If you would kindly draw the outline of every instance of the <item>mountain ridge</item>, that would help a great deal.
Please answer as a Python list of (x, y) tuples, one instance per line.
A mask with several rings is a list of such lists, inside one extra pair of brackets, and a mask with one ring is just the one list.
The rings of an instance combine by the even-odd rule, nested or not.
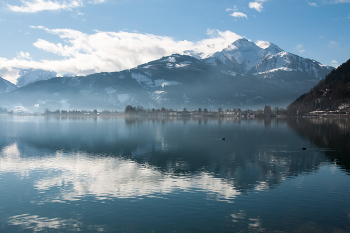
[(302, 93), (308, 90), (318, 82), (318, 76), (331, 71), (332, 67), (323, 66), (316, 61), (285, 52), (272, 42), (264, 49), (245, 39), (241, 39), (234, 42), (228, 47), (204, 59), (198, 59), (192, 56), (175, 54), (142, 64), (134, 68), (117, 72), (103, 72), (85, 76), (67, 77), (59, 77), (38, 81), (22, 87), (10, 93), (2, 94), (0, 102), (0, 106), (11, 107), (15, 100), (30, 111), (43, 111), (43, 108), (58, 109), (113, 109), (122, 110), (128, 105), (138, 106), (142, 105), (146, 108), (159, 108), (164, 106), (168, 108), (179, 109), (184, 107), (195, 109), (199, 107), (204, 107), (215, 110), (219, 107), (223, 108), (246, 107), (252, 108), (267, 104), (286, 105)]

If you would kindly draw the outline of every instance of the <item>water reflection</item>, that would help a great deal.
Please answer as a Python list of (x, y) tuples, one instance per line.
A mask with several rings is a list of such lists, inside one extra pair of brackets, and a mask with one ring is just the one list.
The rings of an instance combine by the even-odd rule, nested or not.
[(37, 215), (23, 214), (22, 215), (18, 215), (10, 217), (8, 221), (9, 224), (12, 225), (16, 226), (20, 226), (26, 229), (30, 229), (34, 231), (34, 232), (46, 230), (47, 228), (54, 229), (70, 228), (74, 228), (78, 230), (81, 223), (73, 219), (67, 219), (53, 218), (41, 217)]
[[(34, 188), (38, 190), (42, 193), (46, 193), (44, 202), (59, 202), (79, 200), (83, 196), (92, 195), (99, 199), (103, 199), (115, 197), (120, 198), (132, 198), (144, 196), (150, 196), (154, 197), (159, 194), (162, 195), (173, 192), (179, 189), (190, 192), (193, 189), (199, 189), (207, 192), (216, 194), (218, 199), (233, 200), (239, 193), (234, 186), (223, 179), (216, 178), (211, 174), (204, 171), (185, 176), (174, 176), (171, 174), (164, 174), (155, 167), (147, 164), (139, 164), (129, 159), (125, 159), (116, 157), (108, 157), (90, 156), (80, 153), (73, 155), (68, 155), (57, 152), (53, 155), (38, 158), (34, 157), (28, 158), (22, 157), (16, 143), (15, 143), (1, 150), (0, 165), (1, 173), (15, 173), (22, 177), (27, 177), (38, 171), (44, 174), (38, 179), (34, 180)], [(50, 190), (56, 188), (60, 192), (50, 192)]]
[[(217, 185), (222, 192), (209, 187), (214, 192), (230, 199), (238, 193), (253, 190), (263, 190), (272, 188), (287, 178), (305, 172), (311, 172), (316, 170), (326, 158), (314, 148), (316, 153), (303, 153), (301, 149), (305, 142), (288, 130), (286, 122), (269, 120), (268, 125), (274, 124), (266, 130), (266, 123), (257, 121), (242, 121), (234, 119), (221, 119), (218, 125), (218, 119), (205, 119), (206, 126), (199, 125), (198, 120), (185, 119), (125, 118), (81, 118), (85, 120), (47, 118), (43, 121), (36, 118), (27, 121), (7, 123), (8, 131), (0, 134), (6, 144), (2, 148), (1, 167), (2, 171), (11, 172), (8, 168), (13, 168), (15, 172), (26, 173), (38, 169), (64, 171), (59, 178), (47, 178), (36, 185), (43, 187), (47, 184), (72, 182), (73, 177), (78, 177), (73, 186), (77, 193), (72, 196), (82, 195), (82, 183), (89, 183), (89, 192), (93, 192), (95, 187), (99, 187), (100, 191), (95, 190), (97, 196), (107, 193), (113, 193), (107, 189), (112, 188), (116, 196), (131, 196), (146, 195), (157, 192), (162, 193), (170, 192), (176, 187), (183, 189), (190, 187), (201, 188), (196, 180), (209, 179), (209, 184)], [(103, 181), (107, 180), (122, 185), (116, 187)], [(15, 129), (16, 136), (7, 132)], [(230, 187), (230, 192), (222, 187)], [(84, 177), (80, 183), (79, 177)], [(87, 177), (99, 177), (92, 179)], [(222, 141), (223, 136), (226, 140)], [(308, 149), (312, 152), (313, 148)]]
[(331, 159), (331, 161), (335, 162), (350, 174), (350, 135), (350, 118), (344, 117), (312, 117), (310, 118), (294, 118), (288, 119), (288, 126), (293, 129), (301, 135), (309, 140), (314, 144), (323, 149), (325, 155)]
[(348, 121), (322, 122), (316, 119), (296, 119), (282, 120), (276, 119), (247, 121), (235, 119), (209, 119), (105, 118), (64, 118), (20, 117), (8, 118), (0, 117), (0, 181), (3, 188), (0, 201), (1, 229), (9, 232), (34, 231), (75, 231), (146, 232), (272, 232), (277, 229), (283, 232), (310, 232), (314, 229), (326, 232), (348, 230), (350, 205), (346, 200), (350, 193), (347, 176), (338, 171), (339, 165), (346, 169), (348, 165), (343, 159), (348, 150), (347, 137)]

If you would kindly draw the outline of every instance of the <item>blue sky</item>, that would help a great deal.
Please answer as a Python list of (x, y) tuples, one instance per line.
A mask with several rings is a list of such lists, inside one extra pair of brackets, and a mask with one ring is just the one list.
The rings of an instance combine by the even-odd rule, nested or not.
[(187, 50), (202, 52), (204, 57), (221, 50), (238, 38), (244, 37), (254, 42), (267, 41), (274, 43), (284, 50), (304, 57), (313, 59), (323, 64), (337, 66), (350, 59), (350, 0), (221, 0), (70, 0), (1, 0), (0, 5), (0, 28), (1, 32), (0, 65), (0, 76), (15, 83), (18, 73), (18, 68), (29, 68), (46, 69), (62, 73), (86, 74), (105, 71), (117, 71), (131, 68), (143, 63), (174, 53), (182, 53)]

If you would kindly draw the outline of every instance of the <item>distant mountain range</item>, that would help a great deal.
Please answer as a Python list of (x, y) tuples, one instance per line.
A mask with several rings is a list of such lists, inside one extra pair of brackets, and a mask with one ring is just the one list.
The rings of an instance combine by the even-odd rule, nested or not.
[(216, 110), (220, 108), (263, 108), (264, 105), (285, 106), (302, 94), (308, 91), (330, 72), (333, 68), (310, 59), (303, 58), (284, 51), (277, 46), (271, 43), (264, 49), (245, 39), (239, 39), (223, 50), (205, 59), (199, 59), (192, 56), (176, 54), (143, 64), (131, 69), (118, 72), (98, 73), (85, 76), (69, 77), (54, 77), (58, 74), (51, 72), (34, 73), (32, 69), (29, 76), (26, 71), (18, 80), (18, 89), (0, 95), (0, 105), (9, 109), (15, 106), (21, 106), (29, 111), (43, 111), (46, 107), (51, 110), (60, 109), (73, 109), (124, 110), (127, 105), (138, 106), (144, 106), (144, 108), (157, 108), (180, 109), (184, 107), (191, 109), (206, 108)]

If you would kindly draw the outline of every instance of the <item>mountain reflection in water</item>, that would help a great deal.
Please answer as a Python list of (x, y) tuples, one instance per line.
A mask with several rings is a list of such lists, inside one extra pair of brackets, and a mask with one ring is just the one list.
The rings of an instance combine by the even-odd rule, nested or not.
[[(98, 212), (100, 217), (109, 219), (112, 215), (123, 218), (123, 214), (114, 208), (123, 206), (126, 215), (135, 220), (133, 200), (144, 201), (144, 211), (151, 211), (164, 200), (164, 208), (173, 210), (171, 217), (190, 214), (202, 217), (190, 220), (191, 225), (209, 224), (213, 227), (222, 227), (221, 232), (236, 230), (249, 231), (262, 231), (275, 228), (273, 219), (280, 216), (267, 208), (292, 207), (293, 199), (300, 210), (306, 204), (299, 201), (301, 182), (297, 180), (296, 188), (284, 190), (288, 180), (309, 174), (324, 173), (323, 168), (328, 166), (339, 167), (349, 175), (349, 123), (347, 119), (292, 118), (285, 120), (278, 119), (248, 120), (205, 118), (196, 119), (97, 117), (57, 118), (6, 116), (0, 116), (0, 183), (7, 187), (3, 193), (0, 212), (6, 219), (5, 230), (21, 231), (10, 227), (19, 226), (23, 229), (31, 229), (35, 231), (71, 229), (109, 230), (134, 231), (123, 223), (116, 225), (115, 220), (108, 221), (101, 225), (98, 221), (88, 227), (86, 217), (78, 217), (73, 213)], [(301, 222), (303, 214), (291, 215), (294, 220), (278, 226), (285, 231), (297, 221), (300, 228), (319, 228), (315, 221)], [(53, 205), (62, 207), (62, 213), (69, 210), (68, 214), (49, 215), (41, 210)], [(273, 190), (289, 197), (279, 204), (279, 197), (273, 197)], [(105, 203), (109, 203), (109, 217), (99, 211)], [(143, 222), (138, 229), (155, 230), (154, 226)], [(333, 209), (346, 217), (345, 211), (350, 217), (350, 208), (339, 211), (340, 206)], [(26, 192), (17, 194), (21, 204), (14, 204), (17, 200), (13, 193), (18, 193), (20, 185)], [(204, 213), (212, 213), (217, 211), (217, 217), (203, 217)], [(327, 225), (325, 229), (350, 229), (344, 226), (335, 228)], [(185, 223), (181, 229), (190, 229)], [(254, 193), (261, 193), (259, 198), (255, 197)], [(77, 206), (68, 208), (74, 202)], [(200, 232), (206, 227), (194, 230)], [(172, 228), (168, 231), (175, 231), (179, 228)], [(324, 208), (315, 206), (310, 209)], [(257, 203), (255, 207), (248, 203)], [(149, 222), (158, 221), (149, 218)], [(347, 195), (347, 188), (342, 195)]]

